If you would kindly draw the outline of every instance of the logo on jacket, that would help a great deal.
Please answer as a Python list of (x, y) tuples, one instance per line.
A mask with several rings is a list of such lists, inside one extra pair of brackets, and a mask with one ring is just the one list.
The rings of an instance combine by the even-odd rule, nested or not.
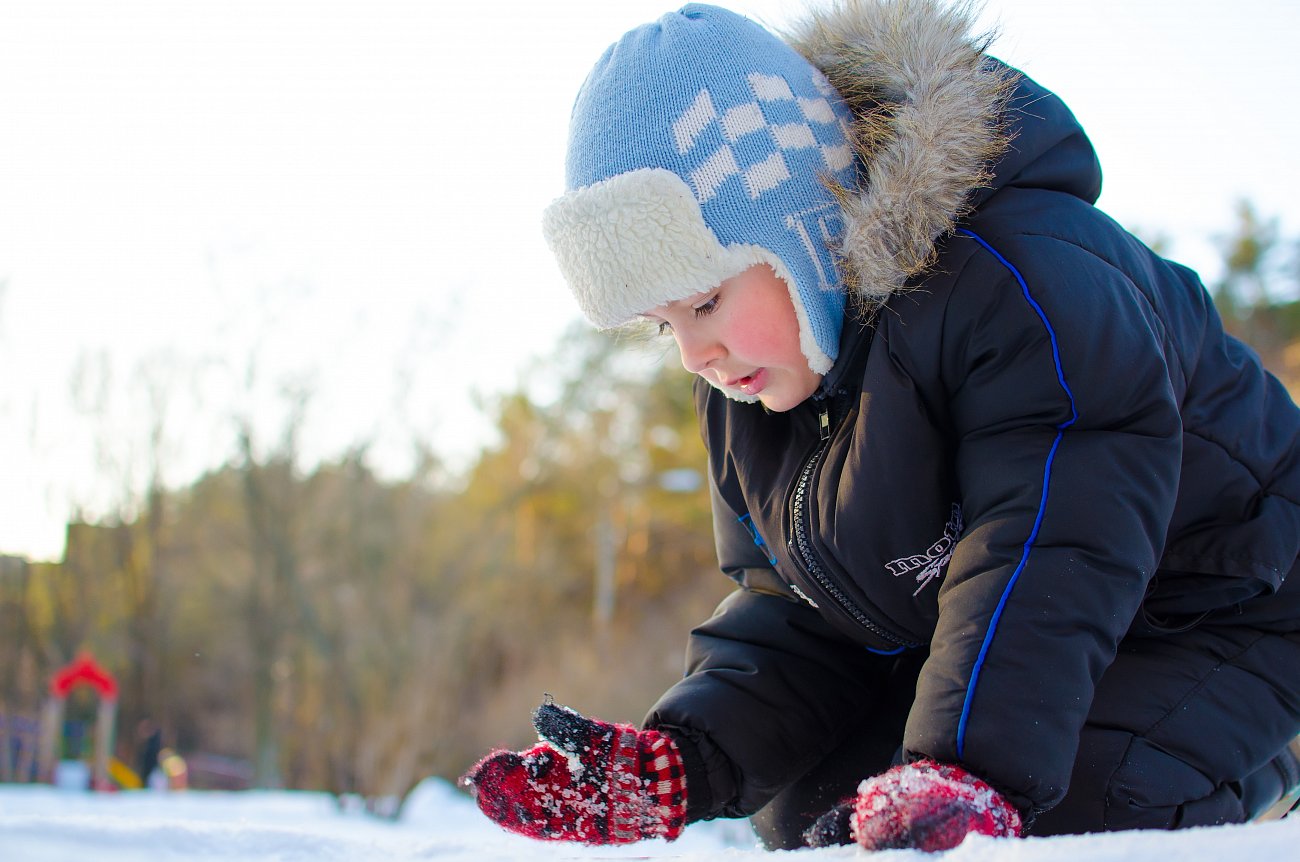
[(950, 560), (957, 540), (963, 528), (963, 524), (960, 505), (955, 503), (951, 507), (951, 515), (944, 528), (942, 537), (921, 554), (901, 558), (887, 563), (886, 567), (896, 578), (915, 572), (915, 581), (918, 585), (913, 595), (917, 595), (924, 588), (939, 577)]

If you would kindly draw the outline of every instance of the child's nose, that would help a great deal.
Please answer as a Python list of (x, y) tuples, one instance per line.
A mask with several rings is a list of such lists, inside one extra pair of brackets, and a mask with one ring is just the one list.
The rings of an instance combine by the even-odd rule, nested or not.
[(705, 370), (710, 364), (722, 356), (724, 352), (723, 347), (720, 342), (716, 339), (695, 334), (684, 334), (678, 336), (677, 341), (683, 367), (689, 372), (698, 374)]

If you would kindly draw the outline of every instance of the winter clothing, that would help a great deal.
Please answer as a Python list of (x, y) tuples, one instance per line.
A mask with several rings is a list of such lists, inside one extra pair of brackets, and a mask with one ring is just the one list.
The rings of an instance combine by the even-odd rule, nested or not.
[(855, 715), (852, 726), (870, 731), (845, 734), (839, 743), (810, 768), (782, 787), (771, 800), (750, 818), (751, 826), (768, 849), (796, 849), (809, 845), (809, 829), (824, 814), (838, 808), (847, 808), (837, 839), (825, 834), (820, 844), (852, 843), (847, 816), (863, 779), (883, 772), (900, 762), (899, 749), (908, 715), (915, 695), (916, 680), (925, 658), (924, 652), (916, 651), (884, 663), (893, 665), (888, 676), (868, 675), (862, 681), (872, 693), (871, 706)]
[(843, 227), (830, 182), (853, 183), (853, 152), (845, 137), (851, 118), (845, 105), (820, 72), (787, 45), (749, 20), (714, 6), (691, 5), (628, 33), (602, 56), (578, 95), (571, 122), (566, 194), (546, 211), (544, 231), (585, 314), (600, 327), (617, 326), (659, 304), (696, 295), (758, 263), (768, 263), (789, 285), (801, 326), (801, 347), (814, 371), (825, 373), (835, 358), (843, 319), (844, 297), (841, 279), (828, 245), (837, 241)]
[[(993, 129), (1014, 140), (984, 188), (969, 185), (970, 171), (911, 176), (912, 195), (868, 152), (868, 174), (841, 251), (863, 283), (902, 284), (881, 311), (856, 314), (820, 393), (800, 408), (776, 415), (729, 401), (697, 383), (697, 405), (715, 486), (715, 525), (722, 567), (746, 587), (693, 635), (689, 673), (651, 712), (647, 723), (685, 738), (693, 816), (751, 814), (855, 729), (874, 692), (844, 680), (887, 655), (929, 648), (902, 743), (905, 755), (961, 764), (999, 789), (1031, 817), (1061, 802), (1075, 772), (1097, 762), (1092, 735), (1114, 733), (1133, 785), (1116, 788), (1113, 769), (1087, 791), (1096, 798), (1128, 794), (1121, 804), (1070, 828), (1118, 828), (1129, 804), (1143, 808), (1141, 771), (1175, 777), (1179, 793), (1213, 795), (1260, 768), (1300, 729), (1300, 589), (1283, 587), (1300, 551), (1300, 418), (1285, 392), (1243, 345), (1226, 336), (1195, 274), (1157, 257), (1091, 206), (1100, 188), (1100, 168), (1083, 132), (1055, 95), (976, 52), (965, 39), (936, 43), (940, 13), (928, 2), (844, 4), (808, 28), (797, 43), (854, 102), (855, 114), (879, 119), (874, 151), (930, 145), (891, 138), (897, 100), (946, 88), (971, 104), (928, 117), (942, 150), (970, 140), (980, 153), (999, 148), (980, 136)], [(948, 224), (927, 246), (923, 230), (892, 234), (882, 253), (871, 220), (887, 190), (919, 225)], [(875, 275), (890, 259), (931, 261), (923, 274)], [(737, 729), (729, 717), (765, 708), (772, 721)], [(892, 62), (883, 44), (933, 52)], [(973, 75), (1015, 81), (1010, 95)], [(813, 616), (771, 594), (801, 597)], [(891, 86), (894, 67), (918, 77)], [(903, 151), (900, 164), (927, 158)]]
[(482, 812), (504, 828), (532, 838), (576, 841), (599, 845), (628, 843), (654, 837), (676, 839), (685, 824), (684, 775), (679, 753), (669, 738), (654, 731), (638, 731), (630, 726), (593, 721), (548, 701), (534, 713), (534, 725), (544, 742), (522, 753), (495, 752), (481, 761), (462, 779), (471, 789)]
[(1022, 822), (1016, 809), (989, 785), (957, 766), (922, 760), (913, 763), (896, 766), (861, 783), (855, 798), (823, 815), (808, 832), (807, 843), (814, 848), (855, 842), (866, 850), (909, 849), (936, 852), (956, 847), (970, 832), (996, 837), (1019, 837)]
[[(1300, 577), (1290, 577), (1300, 554), (1300, 413), (1248, 348), (1227, 335), (1195, 273), (1157, 256), (1094, 207), (1102, 176), (1088, 138), (1058, 97), (986, 55), (968, 35), (968, 19), (929, 0), (844, 0), (795, 31), (790, 40), (849, 102), (860, 161), (857, 184), (841, 190), (842, 239), (835, 250), (852, 291), (835, 361), (812, 399), (773, 415), (696, 380), (696, 407), (709, 457), (720, 567), (741, 585), (690, 638), (687, 675), (652, 708), (644, 724), (675, 739), (686, 769), (689, 819), (753, 815), (770, 846), (785, 846), (816, 817), (788, 795), (797, 787), (810, 798), (853, 793), (829, 759), (849, 749), (874, 773), (883, 751), (897, 748), (896, 761), (959, 765), (1017, 808), (1034, 834), (1243, 821), (1256, 778), (1300, 730)], [(913, 698), (904, 729), (888, 718), (899, 696)], [(889, 825), (862, 823), (858, 833), (895, 841)], [(833, 774), (833, 782), (811, 790), (805, 776)]]

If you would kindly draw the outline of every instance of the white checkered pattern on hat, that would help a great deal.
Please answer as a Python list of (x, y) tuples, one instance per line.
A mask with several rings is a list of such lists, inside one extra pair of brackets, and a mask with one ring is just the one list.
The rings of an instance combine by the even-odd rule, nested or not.
[[(791, 178), (790, 166), (781, 152), (817, 148), (827, 170), (833, 173), (848, 168), (853, 157), (842, 127), (826, 98), (797, 98), (784, 78), (755, 72), (746, 77), (755, 100), (731, 107), (720, 114), (708, 88), (701, 89), (693, 102), (672, 122), (672, 133), (679, 155), (688, 155), (706, 130), (716, 124), (726, 142), (700, 160), (689, 176), (698, 202), (705, 203), (716, 195), (723, 183), (733, 176), (739, 176), (749, 197), (754, 199)], [(763, 159), (742, 167), (730, 145), (743, 137), (766, 131), (773, 150)], [(791, 102), (796, 104), (804, 122), (774, 123), (768, 121), (762, 109), (762, 102)], [(833, 143), (819, 143), (813, 127), (817, 123)], [(816, 75), (814, 81), (819, 91), (829, 93), (829, 85), (821, 75)]]

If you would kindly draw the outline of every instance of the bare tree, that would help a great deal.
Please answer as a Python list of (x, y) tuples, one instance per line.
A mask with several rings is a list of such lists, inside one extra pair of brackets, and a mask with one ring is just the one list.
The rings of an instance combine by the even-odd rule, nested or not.
[(246, 605), (252, 661), (252, 675), (255, 783), (262, 788), (282, 785), (280, 734), (281, 695), (294, 667), (289, 650), (289, 636), (303, 620), (314, 628), (315, 615), (300, 585), (298, 521), (301, 509), (300, 488), (296, 475), (300, 433), (311, 392), (303, 386), (287, 386), (282, 390), (288, 409), (277, 445), (263, 458), (256, 451), (252, 420), (245, 416), (237, 421), (244, 501), (250, 540), (251, 577)]

